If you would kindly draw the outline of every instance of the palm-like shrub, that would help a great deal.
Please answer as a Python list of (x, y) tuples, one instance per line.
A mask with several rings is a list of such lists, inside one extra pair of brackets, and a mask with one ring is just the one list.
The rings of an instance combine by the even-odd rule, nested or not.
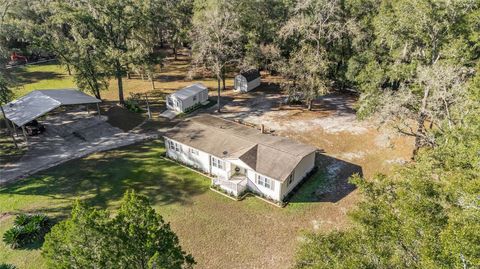
[(3, 241), (13, 249), (21, 247), (39, 240), (43, 239), (44, 235), (49, 231), (50, 225), (48, 217), (44, 215), (40, 214), (30, 215), (22, 214), (18, 215), (14, 221), (14, 226), (10, 229), (5, 232), (3, 237)]

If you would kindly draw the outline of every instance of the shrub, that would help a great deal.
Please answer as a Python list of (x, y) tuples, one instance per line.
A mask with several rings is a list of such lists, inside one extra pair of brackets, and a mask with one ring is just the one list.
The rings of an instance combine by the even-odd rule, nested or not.
[(144, 110), (140, 107), (139, 102), (142, 98), (142, 95), (139, 93), (130, 93), (130, 95), (125, 102), (125, 108), (126, 108), (130, 111), (137, 113), (142, 113), (143, 111)]
[(143, 111), (139, 105), (137, 101), (131, 100), (126, 100), (125, 102), (125, 106), (128, 110), (136, 113), (140, 113), (143, 112)]
[(35, 241), (42, 240), (44, 236), (49, 230), (50, 226), (50, 222), (47, 216), (40, 214), (30, 215), (22, 214), (18, 215), (14, 221), (14, 226), (10, 229), (5, 232), (3, 237), (3, 241), (13, 249), (23, 247), (28, 244), (35, 242)]
[(1, 263), (0, 265), (0, 269), (16, 269), (17, 267), (11, 264)]

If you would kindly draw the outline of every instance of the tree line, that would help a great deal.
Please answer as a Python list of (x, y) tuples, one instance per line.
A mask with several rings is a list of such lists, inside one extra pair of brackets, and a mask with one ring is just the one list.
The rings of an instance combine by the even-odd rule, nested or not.
[[(192, 69), (209, 71), (217, 80), (218, 96), (225, 87), (225, 76), (230, 70), (255, 68), (283, 76), (282, 89), (291, 96), (301, 99), (309, 110), (317, 97), (335, 91), (353, 92), (359, 96), (356, 108), (358, 118), (372, 117), (381, 124), (393, 125), (398, 132), (415, 138), (414, 161), (387, 176), (380, 175), (368, 180), (357, 177), (352, 179), (365, 198), (351, 215), (354, 228), (345, 232), (310, 235), (297, 254), (297, 268), (472, 268), (480, 266), (479, 232), (480, 208), (479, 110), (480, 4), (477, 0), (286, 0), (178, 0), (85, 0), (79, 1), (59, 0), (27, 1), (0, 0), (0, 54), (5, 55), (14, 44), (28, 44), (28, 49), (54, 53), (62, 64), (73, 69), (73, 75), (79, 87), (99, 97), (111, 77), (116, 77), (120, 103), (123, 102), (123, 78), (131, 71), (142, 73), (154, 81), (155, 68), (165, 60), (158, 49), (167, 43), (176, 54), (179, 47), (186, 47), (192, 55)], [(8, 76), (4, 70), (0, 78), (0, 90), (8, 93)], [(2, 94), (2, 102), (8, 101), (10, 94)], [(0, 57), (0, 64), (5, 64), (5, 57)]]
[(447, 1), (379, 0), (268, 0), (264, 1), (246, 0), (147, 0), (106, 0), (65, 1), (61, 0), (32, 1), (22, 0), (1, 0), (0, 7), (2, 28), (0, 32), (0, 51), (4, 55), (17, 44), (33, 52), (38, 51), (53, 53), (69, 70), (73, 69), (73, 75), (78, 86), (100, 98), (102, 90), (107, 89), (110, 76), (116, 78), (119, 102), (123, 103), (123, 78), (131, 72), (136, 72), (151, 79), (153, 86), (156, 67), (162, 65), (165, 57), (158, 49), (168, 44), (176, 55), (179, 47), (188, 47), (193, 57), (193, 68), (209, 71), (218, 81), (218, 96), (225, 87), (225, 74), (230, 70), (255, 68), (282, 75), (285, 80), (281, 86), (289, 95), (303, 100), (310, 110), (315, 98), (333, 91), (353, 91), (360, 95), (357, 110), (359, 116), (366, 117), (375, 114), (384, 122), (394, 123), (399, 132), (416, 138), (416, 150), (424, 145), (434, 145), (437, 141), (424, 129), (431, 128), (440, 129), (440, 122), (446, 119), (451, 127), (462, 118), (457, 118), (451, 105), (463, 101), (466, 93), (463, 86), (475, 73), (480, 53), (478, 31), (478, 0)]

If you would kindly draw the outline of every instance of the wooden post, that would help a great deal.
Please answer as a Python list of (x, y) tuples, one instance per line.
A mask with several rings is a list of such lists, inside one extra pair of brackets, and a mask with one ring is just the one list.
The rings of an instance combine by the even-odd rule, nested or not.
[(27, 134), (25, 128), (24, 124), (23, 126), (22, 124), (22, 130), (25, 140), (26, 145), (28, 146), (28, 139)]
[(264, 124), (261, 124), (261, 133), (263, 134), (265, 129), (264, 126)]
[(12, 124), (13, 129), (15, 137), (16, 136), (18, 135), (17, 132), (17, 128), (13, 122), (11, 122)]
[[(0, 106), (1, 111), (3, 115), (6, 126), (8, 130), (8, 132), (10, 135), (16, 148), (18, 149), (18, 146), (14, 136), (14, 134), (10, 126), (9, 121), (7, 118), (2, 106)], [(15, 128), (14, 125), (13, 128)]]
[(86, 103), (86, 108), (88, 116), (90, 114), (89, 107), (88, 103), (87, 105)]
[(153, 118), (152, 117), (151, 111), (149, 106), (148, 95), (149, 94), (145, 93), (145, 98), (147, 107), (147, 111), (149, 119)]
[(96, 103), (98, 115), (99, 119), (101, 116), (100, 110), (99, 103)]

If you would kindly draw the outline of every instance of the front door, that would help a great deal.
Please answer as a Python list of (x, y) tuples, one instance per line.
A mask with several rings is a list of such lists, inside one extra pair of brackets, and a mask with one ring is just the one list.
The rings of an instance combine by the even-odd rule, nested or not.
[(242, 167), (236, 166), (235, 165), (234, 171), (234, 175), (242, 175), (246, 176), (247, 172), (247, 169)]

